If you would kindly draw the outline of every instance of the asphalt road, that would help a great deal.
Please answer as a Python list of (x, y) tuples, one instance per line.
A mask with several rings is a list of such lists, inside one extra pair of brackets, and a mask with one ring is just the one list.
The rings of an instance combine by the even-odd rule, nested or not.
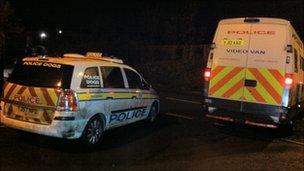
[(93, 149), (84, 148), (81, 144), (76, 141), (58, 139), (41, 136), (33, 134), (26, 134), (4, 127), (0, 127), (0, 171), (15, 170), (133, 170), (299, 170), (304, 170), (304, 145), (300, 143), (295, 143), (288, 141), (288, 137), (283, 137), (276, 131), (266, 129), (249, 127), (238, 125), (228, 125), (224, 126), (215, 124), (205, 118), (200, 103), (200, 97), (179, 95), (170, 95), (166, 94), (162, 96), (161, 113), (156, 123), (139, 122), (123, 127), (112, 130), (105, 133), (103, 143), (99, 146)]

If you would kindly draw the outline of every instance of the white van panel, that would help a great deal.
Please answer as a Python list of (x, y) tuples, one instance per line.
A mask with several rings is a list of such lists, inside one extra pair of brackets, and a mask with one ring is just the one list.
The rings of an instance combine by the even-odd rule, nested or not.
[(250, 39), (250, 45), (248, 51), (248, 57), (247, 68), (256, 68), (279, 69), (285, 69), (286, 56), (287, 36), (288, 31), (286, 25), (263, 24), (252, 24), (251, 28), (251, 32), (259, 32), (263, 34), (251, 34)]
[[(217, 36), (215, 40), (216, 47), (214, 51), (213, 66), (226, 66), (245, 67), (246, 65), (247, 59), (247, 53), (243, 53), (248, 50), (249, 40), (249, 35), (245, 35), (235, 34), (235, 30), (236, 31), (240, 30), (241, 32), (245, 31), (250, 30), (250, 25), (248, 24), (225, 24), (218, 27)], [(238, 28), (238, 30), (235, 29)]]

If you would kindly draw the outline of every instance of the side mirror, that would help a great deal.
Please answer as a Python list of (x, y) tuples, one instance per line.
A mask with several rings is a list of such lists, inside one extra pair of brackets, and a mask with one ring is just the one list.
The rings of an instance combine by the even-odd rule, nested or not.
[(146, 90), (150, 90), (152, 86), (149, 84), (145, 82), (142, 82), (141, 85), (141, 89)]

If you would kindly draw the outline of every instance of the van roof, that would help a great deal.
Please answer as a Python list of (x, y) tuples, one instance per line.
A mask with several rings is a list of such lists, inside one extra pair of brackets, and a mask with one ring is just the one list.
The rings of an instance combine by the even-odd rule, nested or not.
[(259, 20), (259, 23), (268, 23), (277, 24), (288, 25), (291, 23), (288, 20), (276, 18), (257, 17), (245, 17), (241, 18), (230, 18), (221, 20), (219, 24), (225, 24), (240, 23), (244, 23), (245, 21), (245, 19)]

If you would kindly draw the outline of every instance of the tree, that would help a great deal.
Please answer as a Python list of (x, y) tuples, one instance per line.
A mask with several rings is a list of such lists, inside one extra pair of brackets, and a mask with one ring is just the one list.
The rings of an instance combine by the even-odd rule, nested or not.
[(14, 14), (14, 12), (11, 7), (9, 3), (3, 0), (0, 0), (0, 87), (2, 91), (3, 79), (3, 74), (5, 59), (4, 55), (5, 53), (7, 41), (5, 40), (8, 40), (13, 37), (20, 35), (22, 33), (23, 29), (19, 22), (19, 21)]

